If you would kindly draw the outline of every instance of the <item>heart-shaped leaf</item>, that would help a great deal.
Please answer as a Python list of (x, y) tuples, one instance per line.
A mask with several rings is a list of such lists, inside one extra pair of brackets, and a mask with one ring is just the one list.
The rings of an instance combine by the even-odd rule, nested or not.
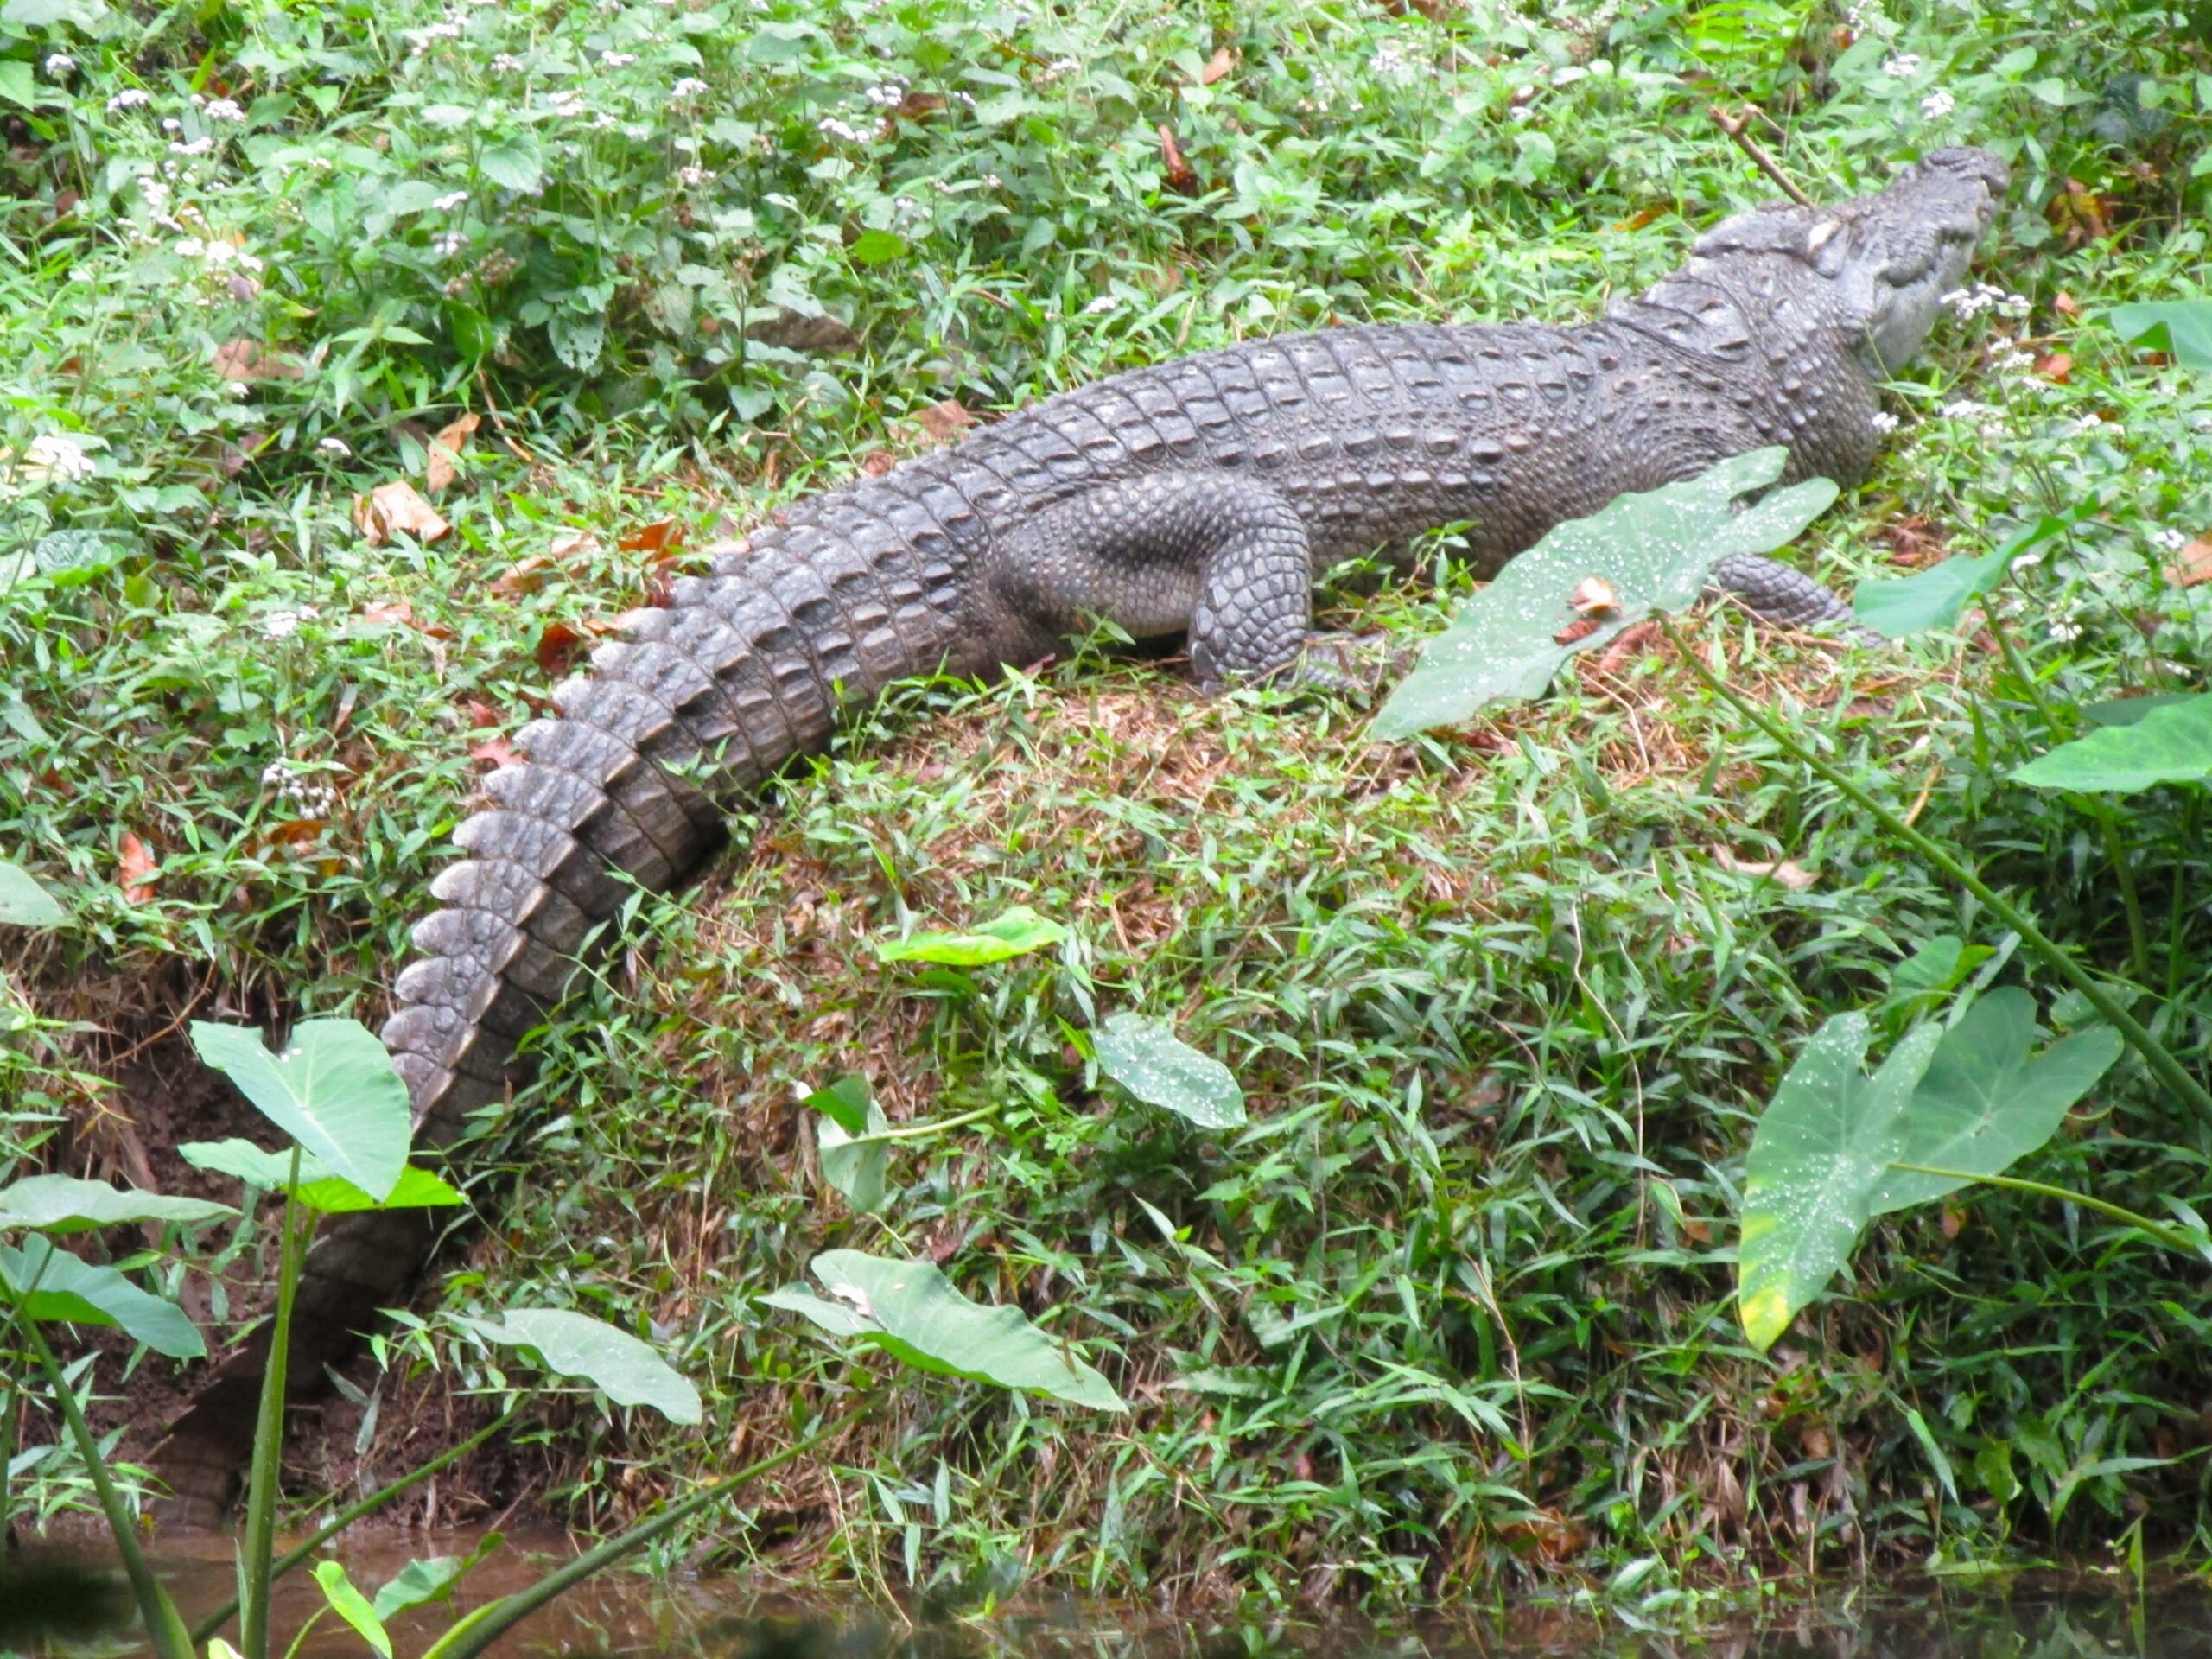
[(554, 1309), (509, 1309), (497, 1323), (456, 1316), (457, 1322), (493, 1343), (534, 1349), (548, 1370), (586, 1379), (619, 1405), (648, 1407), (677, 1424), (698, 1424), (702, 1419), (702, 1405), (696, 1389), (644, 1341), (601, 1320), (575, 1312)]
[[(1732, 554), (1766, 552), (1795, 538), (1836, 497), (1836, 486), (1821, 479), (1773, 491), (1745, 512), (1734, 511), (1736, 499), (1781, 476), (1788, 453), (1778, 446), (1736, 456), (1690, 480), (1648, 493), (1624, 493), (1597, 514), (1556, 525), (1535, 546), (1511, 559), (1492, 582), (1460, 607), (1446, 630), (1425, 644), (1419, 663), (1376, 715), (1371, 734), (1388, 741), (1465, 721), (1491, 702), (1540, 696), (1571, 654), (1602, 646), (1649, 613), (1687, 608), (1702, 595), (1713, 567)], [(1585, 616), (1575, 598), (1594, 590), (1611, 595), (1602, 613)]]
[(88, 1263), (53, 1244), (41, 1234), (31, 1234), (19, 1249), (0, 1246), (0, 1293), (26, 1318), (46, 1323), (86, 1324), (119, 1328), (133, 1339), (173, 1358), (200, 1358), (207, 1354), (204, 1341), (188, 1317), (177, 1306), (137, 1287), (115, 1268)]
[(70, 918), (58, 900), (22, 868), (8, 861), (0, 861), (0, 924), (38, 927), (64, 925)]
[(820, 1166), (824, 1179), (842, 1194), (855, 1214), (872, 1213), (881, 1207), (887, 1194), (887, 1173), (889, 1144), (885, 1141), (868, 1138), (889, 1128), (889, 1122), (877, 1104), (869, 1099), (865, 1105), (859, 1132), (849, 1131), (841, 1117), (824, 1113), (817, 1122), (817, 1138)]
[(151, 1221), (192, 1224), (238, 1214), (233, 1207), (216, 1202), (117, 1188), (105, 1183), (54, 1174), (28, 1177), (0, 1189), (0, 1228), (33, 1228), (53, 1233), (79, 1231), (122, 1224)]
[(392, 1659), (393, 1647), (382, 1619), (370, 1601), (352, 1584), (342, 1564), (334, 1559), (316, 1562), (312, 1573), (330, 1607), (384, 1659)]
[(888, 1261), (849, 1249), (817, 1254), (810, 1268), (836, 1300), (825, 1301), (800, 1287), (788, 1287), (762, 1298), (767, 1304), (800, 1313), (835, 1335), (856, 1338), (924, 1370), (990, 1382), (1101, 1409), (1124, 1410), (1127, 1407), (1103, 1376), (1040, 1332), (1015, 1307), (980, 1306), (961, 1294), (931, 1262)]
[(874, 946), (880, 959), (886, 962), (913, 961), (961, 967), (987, 964), (1058, 944), (1067, 938), (1065, 928), (1043, 917), (1028, 906), (1016, 906), (993, 920), (965, 931), (923, 931), (901, 940), (879, 941)]
[[(2120, 1057), (2123, 1039), (2109, 1027), (2096, 1027), (2067, 1036), (2033, 1055), (2034, 1044), (2047, 1034), (2037, 1025), (2034, 999), (2025, 989), (2008, 986), (1983, 994), (1946, 1032), (1898, 1123), (1897, 1162), (1949, 1169), (1974, 1175), (1994, 1175), (2050, 1140), (2071, 1109)], [(1878, 1180), (1866, 1201), (1870, 1217), (1943, 1196), (1966, 1183), (1893, 1169)]]
[(1093, 1048), (1102, 1071), (1143, 1102), (1174, 1112), (1203, 1128), (1221, 1129), (1237, 1128), (1248, 1122), (1243, 1092), (1233, 1073), (1219, 1062), (1181, 1042), (1169, 1020), (1128, 1012), (1110, 1016), (1103, 1027), (1092, 1033)]
[(2197, 694), (2154, 706), (2130, 722), (2104, 725), (2072, 741), (2062, 744), (2013, 772), (2012, 779), (2037, 788), (2094, 792), (2131, 793), (2166, 783), (2201, 785), (2212, 780), (2212, 694)]
[[(322, 1214), (456, 1205), (467, 1202), (464, 1195), (433, 1172), (408, 1165), (386, 1198), (378, 1202), (350, 1181), (330, 1174), (315, 1159), (302, 1155), (296, 1198), (304, 1207)], [(263, 1191), (283, 1192), (289, 1185), (291, 1154), (266, 1151), (240, 1138), (219, 1141), (181, 1143), (176, 1149), (180, 1156), (197, 1169), (229, 1175)]]
[(351, 1019), (304, 1020), (294, 1028), (292, 1044), (282, 1055), (273, 1054), (255, 1029), (193, 1021), (191, 1039), (204, 1061), (229, 1076), (252, 1103), (325, 1167), (379, 1203), (391, 1194), (406, 1165), (411, 1131), (408, 1091), (384, 1046), (364, 1026)]
[(1867, 1197), (1898, 1158), (1895, 1122), (1929, 1065), (1942, 1033), (1940, 1027), (1923, 1026), (1899, 1043), (1873, 1077), (1861, 1069), (1872, 1032), (1865, 1015), (1853, 1013), (1832, 1018), (1808, 1041), (1759, 1121), (1748, 1159), (1738, 1255), (1739, 1317), (1750, 1341), (1761, 1351), (1770, 1346), (1842, 1267), (1866, 1219)]
[(2197, 369), (2212, 368), (2212, 298), (2188, 298), (2177, 300), (2136, 302), (2116, 306), (2104, 315), (2120, 338), (2147, 349), (2165, 351), (2182, 366)]

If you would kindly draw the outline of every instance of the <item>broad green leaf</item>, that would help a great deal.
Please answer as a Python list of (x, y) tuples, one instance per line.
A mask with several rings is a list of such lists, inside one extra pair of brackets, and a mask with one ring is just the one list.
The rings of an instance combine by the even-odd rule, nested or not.
[(2199, 693), (2159, 693), (2111, 699), (2081, 706), (2080, 712), (2087, 722), (2094, 728), (2121, 727), (2136, 723), (2157, 709), (2191, 702)]
[(454, 1206), (465, 1204), (465, 1196), (435, 1173), (411, 1165), (404, 1168), (397, 1182), (385, 1198), (378, 1201), (352, 1182), (334, 1175), (302, 1182), (297, 1192), (298, 1200), (307, 1208), (325, 1215), (366, 1211)]
[(38, 90), (30, 64), (26, 60), (0, 60), (0, 99), (27, 108), (35, 107)]
[(872, 1213), (882, 1206), (887, 1192), (887, 1171), (890, 1147), (887, 1141), (866, 1139), (891, 1127), (879, 1106), (871, 1100), (867, 1103), (859, 1135), (849, 1131), (838, 1117), (824, 1113), (817, 1122), (818, 1159), (823, 1179), (842, 1193), (855, 1214)]
[(979, 966), (1058, 944), (1067, 938), (1065, 928), (1040, 916), (1029, 906), (1016, 906), (993, 920), (966, 931), (923, 931), (901, 940), (876, 942), (874, 948), (880, 960), (887, 962), (914, 961), (955, 966)]
[(852, 260), (858, 264), (868, 265), (884, 264), (901, 257), (907, 251), (907, 241), (895, 233), (880, 230), (869, 230), (862, 232), (847, 251)]
[(60, 1233), (145, 1221), (196, 1223), (238, 1213), (233, 1207), (215, 1202), (117, 1188), (105, 1183), (49, 1173), (26, 1178), (0, 1189), (0, 1228), (33, 1228)]
[(1939, 1027), (1923, 1026), (1900, 1042), (1871, 1079), (1861, 1068), (1872, 1031), (1865, 1015), (1853, 1013), (1831, 1018), (1808, 1042), (1759, 1120), (1749, 1154), (1738, 1255), (1739, 1319), (1754, 1347), (1766, 1350), (1844, 1263), (1867, 1217), (1867, 1197), (1897, 1160), (1897, 1121), (1944, 1033)]
[(351, 1582), (341, 1562), (328, 1559), (317, 1562), (312, 1573), (331, 1608), (385, 1659), (392, 1659), (392, 1645), (381, 1618), (372, 1605)]
[[(2034, 999), (2025, 989), (2009, 986), (1984, 994), (1944, 1034), (1897, 1126), (1895, 1161), (1955, 1170), (1974, 1175), (1994, 1175), (2050, 1139), (2072, 1109), (2119, 1057), (2125, 1045), (2111, 1027), (2096, 1027), (2063, 1038), (2032, 1057), (2030, 1051), (2044, 1033), (2037, 1025)], [(1892, 1170), (1878, 1181), (1866, 1201), (1869, 1217), (1942, 1197), (1964, 1182)]]
[(59, 587), (78, 586), (143, 550), (137, 538), (118, 531), (95, 530), (66, 530), (50, 532), (40, 539), (33, 548), (33, 559), (41, 572), (55, 579)]
[(388, 1621), (399, 1612), (444, 1599), (478, 1557), (455, 1555), (410, 1560), (402, 1570), (378, 1590), (372, 1600), (372, 1610), (378, 1619)]
[(12, 862), (0, 861), (0, 925), (46, 926), (63, 925), (68, 921), (68, 912), (27, 872)]
[(1886, 638), (1897, 639), (1932, 629), (1954, 627), (1970, 602), (1994, 589), (2004, 578), (2012, 561), (2037, 545), (2064, 533), (2079, 515), (2071, 511), (2063, 515), (2046, 514), (2008, 537), (1997, 548), (1980, 556), (1955, 556), (1905, 577), (1862, 582), (1852, 600), (1855, 620)]
[[(849, 1334), (924, 1370), (992, 1382), (1101, 1409), (1122, 1410), (1127, 1407), (1103, 1376), (1034, 1327), (1018, 1308), (978, 1305), (960, 1294), (931, 1262), (890, 1261), (849, 1250), (831, 1250), (816, 1255), (810, 1268), (830, 1293), (851, 1309), (857, 1325)], [(828, 1328), (836, 1327), (786, 1290), (763, 1300), (806, 1314)]]
[(830, 1301), (800, 1284), (792, 1284), (760, 1295), (759, 1300), (769, 1306), (799, 1313), (834, 1336), (845, 1337), (863, 1335), (878, 1330), (874, 1321), (842, 1303)]
[(599, 1319), (572, 1311), (552, 1309), (509, 1309), (499, 1324), (457, 1316), (457, 1322), (493, 1343), (533, 1348), (549, 1370), (588, 1380), (618, 1404), (645, 1406), (680, 1424), (697, 1424), (702, 1418), (702, 1401), (695, 1387), (645, 1342)]
[(1890, 981), (1894, 990), (1906, 994), (1928, 994), (1953, 989), (1981, 963), (1994, 954), (1992, 947), (1967, 944), (1957, 936), (1945, 935), (1924, 942), (1912, 956), (1892, 970)]
[(2143, 348), (2167, 352), (2180, 365), (2197, 369), (2212, 367), (2212, 298), (2187, 299), (2122, 304), (2106, 313), (2106, 319), (2122, 338)]
[(2212, 694), (2198, 694), (2155, 707), (2132, 722), (2103, 726), (2074, 741), (2061, 745), (2012, 772), (2012, 780), (2037, 788), (2094, 792), (2130, 793), (2164, 784), (2202, 784), (2212, 780)]
[(115, 1268), (88, 1263), (34, 1233), (19, 1248), (0, 1247), (0, 1293), (26, 1317), (37, 1321), (94, 1325), (119, 1328), (133, 1339), (173, 1358), (199, 1358), (206, 1355), (204, 1340), (188, 1316), (175, 1305), (136, 1286)]
[[(1600, 647), (1652, 612), (1685, 609), (1702, 595), (1713, 567), (1732, 554), (1767, 552), (1792, 540), (1835, 498), (1836, 486), (1821, 479), (1772, 492), (1744, 512), (1733, 511), (1735, 499), (1777, 480), (1788, 456), (1777, 446), (1721, 461), (1698, 478), (1645, 493), (1624, 493), (1597, 514), (1557, 525), (1462, 607), (1446, 630), (1426, 644), (1418, 664), (1377, 714), (1371, 730), (1376, 740), (1391, 741), (1465, 721), (1492, 702), (1538, 696), (1572, 653)], [(1579, 587), (1592, 577), (1609, 584), (1618, 604), (1592, 631), (1566, 645), (1554, 637), (1579, 620), (1571, 601)]]
[(848, 1076), (812, 1092), (802, 1104), (833, 1120), (850, 1135), (865, 1134), (871, 1103), (868, 1085), (864, 1077)]
[(516, 135), (486, 145), (477, 156), (477, 169), (494, 184), (518, 193), (529, 193), (537, 188), (543, 177), (542, 156), (536, 141), (527, 135)]
[(255, 1029), (193, 1021), (191, 1037), (203, 1060), (230, 1076), (252, 1103), (324, 1166), (379, 1202), (391, 1193), (406, 1164), (412, 1128), (406, 1087), (383, 1045), (360, 1023), (346, 1018), (303, 1020), (293, 1031), (291, 1046), (281, 1055), (271, 1054)]
[(1179, 1041), (1167, 1020), (1131, 1013), (1115, 1014), (1091, 1037), (1101, 1071), (1142, 1102), (1173, 1111), (1201, 1128), (1221, 1130), (1243, 1126), (1247, 1121), (1243, 1092), (1233, 1073), (1219, 1062)]
[[(321, 1214), (455, 1205), (466, 1203), (465, 1196), (435, 1173), (410, 1165), (404, 1168), (399, 1179), (385, 1199), (378, 1202), (353, 1183), (330, 1174), (317, 1160), (302, 1154), (296, 1197), (302, 1205)], [(263, 1191), (283, 1192), (290, 1183), (290, 1153), (269, 1152), (239, 1138), (219, 1141), (181, 1143), (175, 1150), (193, 1167), (231, 1176)]]

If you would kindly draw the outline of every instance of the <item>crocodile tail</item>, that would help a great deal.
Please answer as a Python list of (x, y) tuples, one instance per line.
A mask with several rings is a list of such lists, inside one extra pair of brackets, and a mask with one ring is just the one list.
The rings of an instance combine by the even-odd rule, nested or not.
[[(721, 806), (830, 736), (838, 704), (950, 658), (957, 570), (953, 542), (976, 521), (959, 493), (924, 505), (946, 468), (933, 457), (801, 505), (791, 520), (719, 551), (712, 575), (678, 580), (669, 607), (636, 613), (623, 640), (599, 646), (586, 673), (555, 690), (556, 716), (528, 724), (512, 740), (522, 758), (485, 779), (486, 804), (454, 835), (466, 855), (430, 884), (440, 906), (411, 931), (417, 957), (398, 975), (382, 1038), (408, 1086), (418, 1144), (445, 1147), (529, 1076), (519, 1039), (546, 1019), (634, 887), (666, 892), (696, 874), (727, 839)], [(295, 1393), (312, 1393), (375, 1310), (397, 1302), (435, 1247), (436, 1211), (403, 1211), (337, 1217), (307, 1255), (295, 1304), (288, 1376)], [(251, 1438), (270, 1340), (266, 1325), (209, 1376), (155, 1457), (172, 1491), (171, 1517), (210, 1524), (231, 1500)]]

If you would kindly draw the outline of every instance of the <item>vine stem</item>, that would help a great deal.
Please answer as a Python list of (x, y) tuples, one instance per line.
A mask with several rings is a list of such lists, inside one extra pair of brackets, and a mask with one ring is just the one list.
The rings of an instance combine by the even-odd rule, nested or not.
[[(2148, 982), (2152, 973), (2148, 931), (2134, 874), (2127, 859), (2115, 813), (2108, 803), (2093, 796), (2072, 797), (2099, 823), (2105, 849), (2120, 890), (2129, 931), (2133, 970), (2138, 982)], [(1986, 596), (1981, 609), (2005, 660), (2036, 710), (2052, 743), (2064, 741), (2067, 736), (2018, 648), (2009, 625), (2003, 620), (1994, 605)]]
[(1893, 1163), (1890, 1168), (1939, 1178), (1986, 1185), (2074, 1204), (2107, 1216), (2137, 1229), (2164, 1247), (2181, 1254), (2211, 1259), (2212, 1242), (2096, 1197), (2044, 1182), (1996, 1174), (1980, 1174), (1910, 1163)]
[(1805, 765), (1977, 899), (2019, 935), (2024, 944), (2056, 974), (2082, 995), (2142, 1058), (2150, 1069), (2208, 1125), (2212, 1127), (2212, 1092), (2191, 1076), (2141, 1023), (2018, 907), (1992, 889), (1948, 849), (1907, 823), (1831, 763), (1818, 756), (1783, 725), (1716, 676), (1668, 618), (1660, 614), (1657, 624), (1701, 682), (1800, 763)]

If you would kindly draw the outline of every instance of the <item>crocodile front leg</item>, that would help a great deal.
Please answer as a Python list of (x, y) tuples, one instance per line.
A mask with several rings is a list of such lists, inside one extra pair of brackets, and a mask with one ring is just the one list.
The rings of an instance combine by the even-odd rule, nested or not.
[(1039, 641), (1080, 632), (1090, 617), (1104, 617), (1139, 639), (1187, 631), (1194, 673), (1210, 692), (1233, 679), (1264, 677), (1297, 664), (1310, 633), (1313, 567), (1306, 525), (1285, 495), (1255, 480), (1223, 474), (1164, 473), (1103, 485), (1065, 501), (1033, 518), (1004, 542), (995, 558), (992, 586), (1006, 613), (1035, 630)]

